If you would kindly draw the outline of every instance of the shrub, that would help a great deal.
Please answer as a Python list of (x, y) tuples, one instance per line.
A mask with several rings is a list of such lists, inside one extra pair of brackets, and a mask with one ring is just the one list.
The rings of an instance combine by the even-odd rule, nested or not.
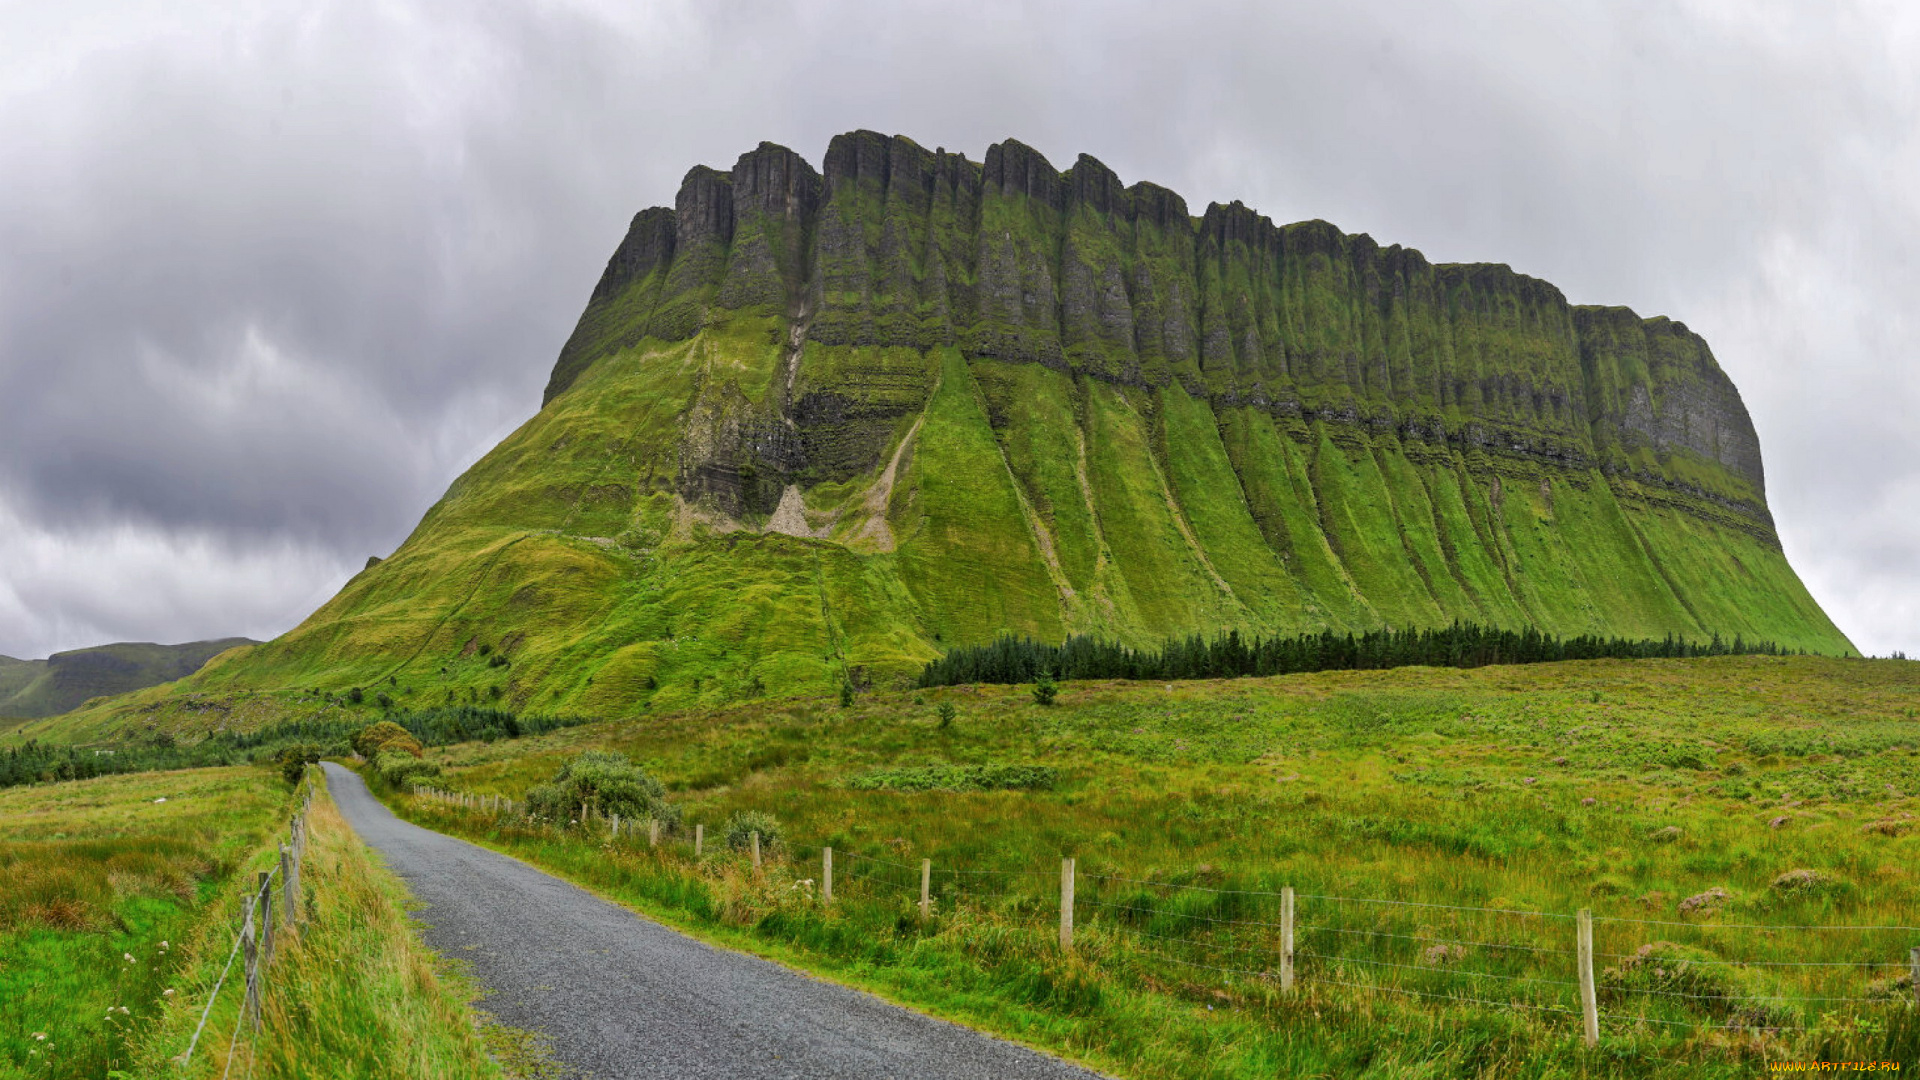
[(957, 715), (957, 708), (952, 702), (944, 701), (939, 704), (937, 711), (939, 722), (938, 726), (942, 729), (949, 728)]
[(394, 722), (384, 720), (359, 730), (350, 737), (350, 743), (355, 753), (369, 760), (375, 759), (383, 751), (389, 749), (408, 753), (416, 757), (423, 755), (423, 748), (410, 732)]
[(603, 815), (617, 814), (627, 819), (654, 818), (670, 829), (679, 822), (679, 809), (668, 802), (664, 786), (621, 753), (589, 749), (560, 768), (549, 783), (536, 786), (527, 793), (528, 810), (533, 815), (555, 821), (578, 820), (584, 810)]
[(441, 771), (439, 765), (424, 760), (404, 751), (384, 750), (379, 752), (374, 764), (374, 770), (385, 783), (397, 788), (402, 788), (426, 778), (439, 776)]
[(752, 834), (758, 832), (763, 853), (780, 844), (783, 837), (782, 828), (777, 818), (763, 811), (743, 810), (734, 812), (725, 825), (724, 836), (727, 846), (733, 850), (743, 852), (750, 851)]
[(1032, 688), (1032, 695), (1035, 702), (1043, 706), (1049, 706), (1054, 703), (1058, 693), (1058, 686), (1051, 673), (1042, 671)]
[(282, 749), (276, 758), (282, 777), (290, 784), (298, 784), (303, 777), (307, 765), (319, 762), (322, 751), (318, 745), (310, 743), (296, 743)]
[(841, 708), (849, 708), (853, 705), (855, 691), (850, 681), (842, 681), (839, 692), (839, 701)]

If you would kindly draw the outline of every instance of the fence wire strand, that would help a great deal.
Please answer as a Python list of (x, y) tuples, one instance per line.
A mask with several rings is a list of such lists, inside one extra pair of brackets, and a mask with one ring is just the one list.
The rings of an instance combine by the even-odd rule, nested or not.
[[(1287, 930), (1281, 922), (1228, 918), (1106, 899), (1084, 893), (1075, 897), (1074, 907), (1093, 909), (1081, 930), (1090, 935), (1110, 934), (1128, 945), (1113, 954), (1115, 960), (1169, 964), (1274, 983), (1280, 959), (1278, 947), (1156, 933), (1135, 926), (1166, 917), (1227, 935), (1245, 929), (1261, 935)], [(962, 900), (1058, 901), (1046, 886), (1055, 879), (1052, 869), (982, 869), (936, 865), (929, 880), (933, 895), (958, 909)], [(1366, 958), (1300, 949), (1294, 957), (1317, 961), (1336, 974), (1346, 965), (1421, 973), (1436, 977), (1495, 981), (1564, 991), (1578, 988), (1577, 981)], [(1578, 1007), (1419, 989), (1382, 982), (1350, 981), (1313, 974), (1304, 988), (1330, 987), (1403, 996), (1461, 1005), (1579, 1017)], [(1299, 938), (1321, 933), (1528, 954), (1538, 957), (1575, 955), (1572, 949), (1515, 942), (1484, 941), (1358, 927), (1297, 923), (1291, 928)], [(1572, 921), (1581, 917), (1557, 912), (1294, 892), (1295, 901), (1401, 908), (1507, 918)], [(1682, 928), (1698, 931), (1920, 933), (1920, 927), (1726, 924), (1591, 915), (1593, 924)], [(841, 872), (847, 879), (917, 894), (922, 866), (858, 852), (842, 851)], [(1651, 958), (1639, 953), (1594, 952), (1596, 960), (1646, 960), (1681, 965), (1783, 969), (1904, 969), (1909, 965), (1896, 961), (1695, 960)], [(1688, 1002), (1771, 1002), (1802, 1007), (1818, 1003), (1872, 1003), (1883, 999), (1866, 996), (1767, 994), (1705, 994), (1676, 990), (1612, 987), (1609, 993), (1642, 994)], [(1272, 890), (1223, 888), (1085, 872), (1076, 874), (1079, 883), (1097, 888), (1102, 884), (1205, 894), (1283, 899), (1287, 893)], [(1704, 1019), (1671, 1020), (1653, 1016), (1596, 1010), (1597, 1016), (1618, 1024), (1652, 1024), (1679, 1028), (1805, 1032), (1810, 1029), (1796, 1025), (1719, 1023)], [(1223, 965), (1171, 954), (1166, 949), (1179, 949), (1211, 958), (1234, 955), (1275, 959), (1276, 964), (1258, 969)]]

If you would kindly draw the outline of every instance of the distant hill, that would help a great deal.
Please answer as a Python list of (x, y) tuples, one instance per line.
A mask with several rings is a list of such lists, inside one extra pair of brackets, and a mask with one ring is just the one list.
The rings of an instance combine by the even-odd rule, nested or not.
[(123, 693), (179, 679), (197, 672), (210, 658), (233, 647), (259, 644), (250, 638), (238, 637), (170, 645), (147, 643), (118, 643), (57, 653), (44, 660), (20, 660), (0, 655), (0, 718), (37, 718), (61, 714), (94, 697)]

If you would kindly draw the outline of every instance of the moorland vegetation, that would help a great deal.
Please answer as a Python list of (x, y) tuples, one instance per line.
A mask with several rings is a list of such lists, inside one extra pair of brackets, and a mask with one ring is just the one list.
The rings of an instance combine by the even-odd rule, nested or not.
[[(1920, 666), (1901, 662), (1755, 656), (1332, 673), (1228, 681), (1063, 683), (1053, 706), (1038, 705), (1024, 687), (972, 686), (869, 695), (845, 710), (829, 697), (576, 727), (513, 745), (434, 747), (445, 788), (518, 799), (584, 751), (625, 754), (664, 784), (684, 826), (653, 850), (643, 830), (611, 839), (604, 817), (538, 822), (389, 793), (406, 817), (510, 852), (672, 922), (1132, 1076), (1227, 1077), (1332, 1073), (1391, 1076), (1746, 1076), (1763, 1062), (1806, 1058), (1900, 1060), (1920, 1051), (1920, 1027), (1904, 972), (1920, 887), (1911, 873), (1920, 785)], [(730, 847), (691, 859), (684, 825), (750, 813), (777, 821), (786, 853), (756, 872)], [(1571, 1007), (1573, 912), (1595, 911), (1604, 1041), (1585, 1051)], [(1271, 935), (1282, 885), (1300, 892), (1299, 994), (1277, 993)], [(1081, 888), (1075, 951), (1063, 955), (1055, 941), (1061, 856), (1077, 857)], [(821, 847), (835, 849), (835, 907), (818, 904)], [(920, 858), (932, 859), (933, 918), (919, 915)]]

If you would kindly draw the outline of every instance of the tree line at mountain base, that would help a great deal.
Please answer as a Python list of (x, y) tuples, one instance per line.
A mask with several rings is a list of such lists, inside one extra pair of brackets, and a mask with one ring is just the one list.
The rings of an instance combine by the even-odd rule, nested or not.
[[(247, 732), (218, 732), (192, 743), (180, 740), (166, 732), (131, 741), (93, 746), (49, 745), (33, 741), (0, 753), (0, 787), (80, 779), (130, 772), (274, 762), (287, 748), (312, 748), (325, 755), (350, 753), (352, 736), (370, 724), (365, 717), (290, 721)], [(520, 715), (508, 710), (471, 706), (453, 706), (405, 713), (388, 712), (383, 719), (398, 725), (424, 746), (522, 737), (590, 721), (589, 717)]]
[(1525, 664), (1576, 660), (1682, 658), (1734, 655), (1804, 655), (1771, 642), (1750, 642), (1738, 636), (1728, 642), (1715, 632), (1706, 643), (1676, 637), (1636, 639), (1590, 635), (1562, 638), (1533, 629), (1511, 630), (1458, 622), (1444, 629), (1383, 629), (1358, 635), (1326, 633), (1246, 638), (1234, 630), (1209, 640), (1198, 635), (1169, 640), (1157, 649), (1136, 649), (1094, 637), (1073, 635), (1057, 646), (1025, 637), (1003, 636), (988, 644), (958, 647), (926, 665), (917, 684), (922, 687), (984, 683), (1021, 685), (1047, 676), (1072, 680), (1184, 680), (1253, 677), (1340, 670), (1373, 670), (1407, 666), (1470, 668), (1501, 664)]

